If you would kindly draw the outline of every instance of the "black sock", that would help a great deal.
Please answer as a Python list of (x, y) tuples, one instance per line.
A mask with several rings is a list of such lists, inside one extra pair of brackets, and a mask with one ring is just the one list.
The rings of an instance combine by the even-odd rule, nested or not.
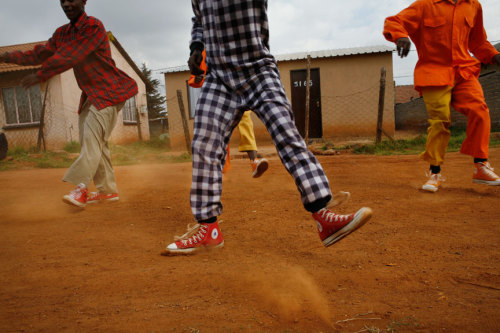
[(319, 199), (311, 203), (305, 204), (304, 207), (306, 210), (312, 213), (314, 213), (318, 211), (323, 208), (325, 208), (328, 203), (331, 199), (332, 198), (331, 196), (327, 196), (327, 197)]
[(210, 217), (212, 218), (202, 220), (198, 220), (198, 223), (215, 223), (217, 221), (217, 217), (216, 216), (214, 217)]
[(441, 169), (440, 165), (430, 165), (430, 169), (431, 173), (435, 174), (439, 174), (441, 170)]
[(485, 158), (474, 158), (474, 163), (488, 162), (486, 161), (489, 159)]

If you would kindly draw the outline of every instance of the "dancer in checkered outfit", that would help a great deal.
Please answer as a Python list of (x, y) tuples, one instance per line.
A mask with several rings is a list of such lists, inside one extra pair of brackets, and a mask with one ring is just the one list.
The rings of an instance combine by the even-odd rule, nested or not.
[(371, 216), (371, 210), (365, 207), (350, 215), (338, 215), (327, 208), (332, 198), (328, 180), (320, 164), (310, 152), (295, 126), (291, 107), (281, 83), (276, 61), (269, 51), (269, 35), (267, 15), (267, 1), (243, 0), (191, 0), (194, 13), (191, 45), (191, 55), (188, 62), (192, 74), (199, 75), (203, 73), (199, 66), (205, 49), (208, 72), (196, 108), (193, 140), (192, 144), (193, 172), (191, 194), (191, 207), (198, 224), (172, 244), (168, 245), (164, 254), (184, 254), (208, 247), (221, 247), (224, 243), (216, 218), (221, 214), (222, 168), (226, 155), (226, 148), (233, 130), (246, 110), (253, 110), (268, 129), (284, 166), (294, 179), (300, 194), (305, 209), (312, 213), (318, 227), (320, 238), (325, 246), (331, 245), (364, 224)]

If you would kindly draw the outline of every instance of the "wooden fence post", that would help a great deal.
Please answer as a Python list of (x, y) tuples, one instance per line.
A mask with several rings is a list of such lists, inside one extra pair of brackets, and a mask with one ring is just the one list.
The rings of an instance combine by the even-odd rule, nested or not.
[(43, 140), (43, 149), (45, 152), (46, 148), (46, 145), (44, 135), (44, 120), (45, 116), (46, 102), (49, 86), (49, 81), (47, 81), (45, 89), (44, 97), (42, 107), (40, 118), (40, 123), (38, 135), (37, 146), (37, 150), (40, 151), (41, 149), (41, 144)]
[(138, 131), (138, 137), (140, 142), (142, 142), (143, 141), (141, 125), (140, 114), (139, 108), (136, 107), (136, 119)]
[(385, 100), (385, 95), (386, 75), (386, 71), (385, 67), (382, 67), (381, 71), (380, 86), (379, 96), (378, 115), (377, 128), (376, 139), (376, 143), (380, 143), (381, 141), (382, 134), (383, 120), (383, 116)]
[(191, 154), (191, 143), (188, 125), (187, 118), (186, 118), (184, 106), (182, 96), (182, 92), (181, 90), (177, 90), (177, 96), (178, 100), (179, 108), (181, 115), (183, 126), (186, 143), (186, 147), (188, 154), (192, 155)]

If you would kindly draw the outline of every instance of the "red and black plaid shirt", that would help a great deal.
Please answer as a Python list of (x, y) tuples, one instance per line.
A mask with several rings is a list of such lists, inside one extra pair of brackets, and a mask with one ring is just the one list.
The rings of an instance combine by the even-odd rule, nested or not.
[(87, 97), (98, 110), (124, 102), (138, 93), (137, 83), (125, 73), (116, 67), (115, 63), (111, 56), (111, 52), (108, 37), (101, 21), (84, 13), (74, 25), (70, 23), (59, 27), (45, 45), (36, 45), (33, 50), (25, 52), (13, 52), (9, 54), (9, 62), (21, 65), (42, 65), (37, 74), (40, 79), (44, 81), (73, 67), (76, 80), (82, 92), (79, 111)]

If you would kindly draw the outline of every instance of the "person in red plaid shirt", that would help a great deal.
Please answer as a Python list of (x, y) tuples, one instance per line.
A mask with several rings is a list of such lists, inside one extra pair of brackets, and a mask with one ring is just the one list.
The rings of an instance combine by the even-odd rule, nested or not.
[[(108, 139), (116, 123), (118, 113), (124, 105), (125, 101), (139, 93), (136, 82), (116, 66), (112, 57), (107, 33), (101, 21), (85, 14), (86, 0), (60, 0), (61, 6), (71, 23), (59, 27), (45, 45), (36, 45), (33, 50), (25, 52), (15, 52), (0, 54), (0, 62), (7, 62), (22, 65), (41, 65), (40, 69), (24, 78), (20, 83), (26, 88), (45, 81), (58, 74), (72, 68), (77, 82), (82, 92), (79, 108), (79, 135), (81, 150), (79, 158), (73, 163), (62, 180), (77, 185), (76, 189), (64, 196), (63, 200), (67, 203), (81, 207), (93, 202), (118, 200), (118, 194), (108, 146)], [(89, 193), (87, 189), (92, 180), (99, 192)]]

